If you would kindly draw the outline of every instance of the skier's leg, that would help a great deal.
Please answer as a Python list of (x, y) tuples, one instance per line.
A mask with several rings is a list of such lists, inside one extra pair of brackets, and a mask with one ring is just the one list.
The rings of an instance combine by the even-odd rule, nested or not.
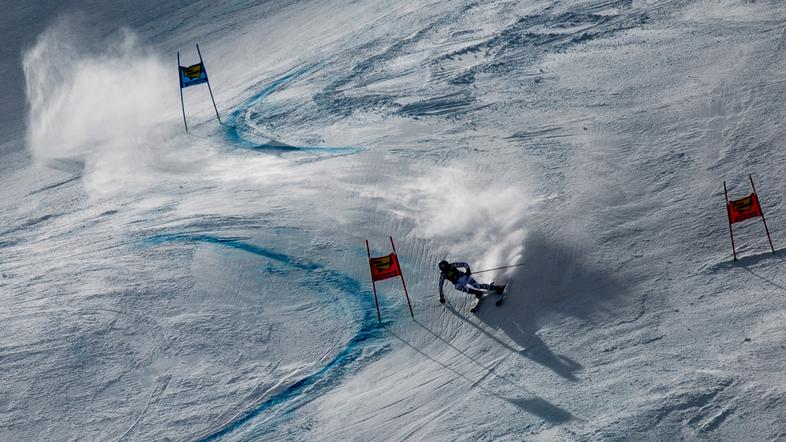
[(498, 293), (502, 293), (504, 291), (505, 285), (496, 285), (493, 283), (489, 284), (483, 283), (479, 283), (472, 278), (470, 276), (468, 279), (467, 285), (471, 286), (474, 290), (493, 291)]
[(483, 292), (475, 288), (472, 283), (478, 284), (472, 279), (465, 276), (462, 277), (456, 282), (454, 287), (458, 290), (473, 295), (478, 298), (482, 297)]
[(477, 282), (474, 278), (468, 277), (468, 280), (466, 284), (476, 290), (481, 290), (485, 291), (492, 290), (493, 285), (483, 283), (483, 284)]
[(455, 289), (456, 289), (463, 292), (471, 294), (477, 296), (475, 297), (482, 295), (483, 292), (465, 285), (460, 285), (456, 284)]

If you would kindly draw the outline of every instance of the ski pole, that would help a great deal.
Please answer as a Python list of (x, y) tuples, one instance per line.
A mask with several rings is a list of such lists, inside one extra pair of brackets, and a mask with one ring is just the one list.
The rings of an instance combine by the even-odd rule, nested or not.
[(518, 264), (510, 265), (506, 266), (489, 269), (482, 270), (478, 271), (473, 271), (472, 273), (474, 274), (487, 272), (497, 270), (505, 269), (515, 267), (522, 266), (526, 263), (520, 263)]

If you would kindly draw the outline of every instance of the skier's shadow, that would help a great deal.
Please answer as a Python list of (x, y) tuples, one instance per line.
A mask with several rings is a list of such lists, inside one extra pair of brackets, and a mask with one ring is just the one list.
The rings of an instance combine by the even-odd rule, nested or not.
[(494, 296), (484, 302), (476, 317), (491, 329), (501, 331), (522, 349), (515, 348), (457, 311), (449, 309), (454, 315), (473, 326), (503, 346), (520, 355), (549, 368), (565, 379), (577, 381), (576, 373), (583, 369), (582, 365), (567, 356), (554, 353), (537, 333), (543, 325), (558, 317), (570, 316), (591, 323), (594, 313), (601, 309), (612, 300), (625, 295), (626, 290), (610, 273), (599, 268), (591, 268), (583, 262), (584, 249), (556, 243), (541, 234), (534, 233), (529, 236), (524, 245), (523, 266), (516, 268), (507, 278), (512, 284), (502, 306), (496, 307), (492, 301)]
[[(385, 327), (390, 334), (423, 356), (471, 383), (473, 387), (476, 387), (498, 398), (506, 401), (536, 416), (553, 424), (559, 424), (576, 419), (570, 412), (537, 396), (527, 388), (501, 373), (496, 372), (495, 368), (487, 366), (477, 359), (457, 347), (437, 333), (415, 320), (418, 325), (458, 353), (484, 369), (486, 373), (480, 380), (472, 379), (451, 366), (432, 357), (388, 327)], [(517, 388), (528, 397), (524, 398), (519, 397), (513, 398), (504, 396), (488, 388), (483, 386), (481, 382), (486, 375), (492, 375), (504, 381), (510, 386)]]
[[(554, 354), (542, 340), (538, 336), (533, 333), (523, 339), (513, 340), (523, 348), (518, 349), (507, 343), (463, 315), (450, 305), (447, 310), (455, 316), (473, 327), (501, 346), (512, 352), (528, 358), (540, 364), (550, 368), (561, 376), (569, 380), (574, 381), (578, 381), (574, 373), (584, 367), (567, 357)], [(506, 332), (507, 335), (512, 337), (510, 333)], [(491, 321), (483, 321), (490, 324)]]

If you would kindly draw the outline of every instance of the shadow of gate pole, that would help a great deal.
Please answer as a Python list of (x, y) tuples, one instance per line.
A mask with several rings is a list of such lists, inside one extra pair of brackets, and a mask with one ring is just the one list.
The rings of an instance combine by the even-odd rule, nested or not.
[(439, 335), (419, 323), (418, 325), (442, 341), (447, 343), (451, 348), (481, 367), (485, 370), (486, 374), (490, 374), (523, 391), (529, 397), (525, 398), (508, 398), (481, 385), (485, 375), (476, 381), (457, 370), (450, 365), (438, 360), (394, 332), (390, 327), (383, 327), (395, 338), (422, 356), (470, 383), (471, 387), (476, 387), (493, 396), (514, 405), (520, 409), (553, 424), (561, 424), (576, 419), (570, 412), (536, 395), (524, 387), (495, 372), (493, 368), (488, 367), (451, 344)]

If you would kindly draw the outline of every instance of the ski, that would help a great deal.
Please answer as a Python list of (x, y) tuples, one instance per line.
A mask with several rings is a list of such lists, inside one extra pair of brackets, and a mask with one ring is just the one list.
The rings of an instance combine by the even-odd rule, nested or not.
[(511, 281), (507, 281), (503, 290), (499, 295), (499, 297), (495, 303), (496, 306), (500, 306), (502, 304), (507, 293), (510, 289), (510, 285)]
[(495, 304), (498, 306), (501, 305), (508, 290), (509, 282), (505, 285), (505, 289), (501, 293), (494, 291), (488, 291), (483, 294), (481, 298), (476, 298), (473, 303), (470, 309), (470, 312), (474, 313), (478, 310), (483, 299), (487, 296), (491, 294), (495, 294), (499, 296)]
[(470, 312), (475, 313), (478, 309), (482, 301), (484, 296), (481, 296), (481, 298), (475, 298), (472, 305), (470, 309)]

